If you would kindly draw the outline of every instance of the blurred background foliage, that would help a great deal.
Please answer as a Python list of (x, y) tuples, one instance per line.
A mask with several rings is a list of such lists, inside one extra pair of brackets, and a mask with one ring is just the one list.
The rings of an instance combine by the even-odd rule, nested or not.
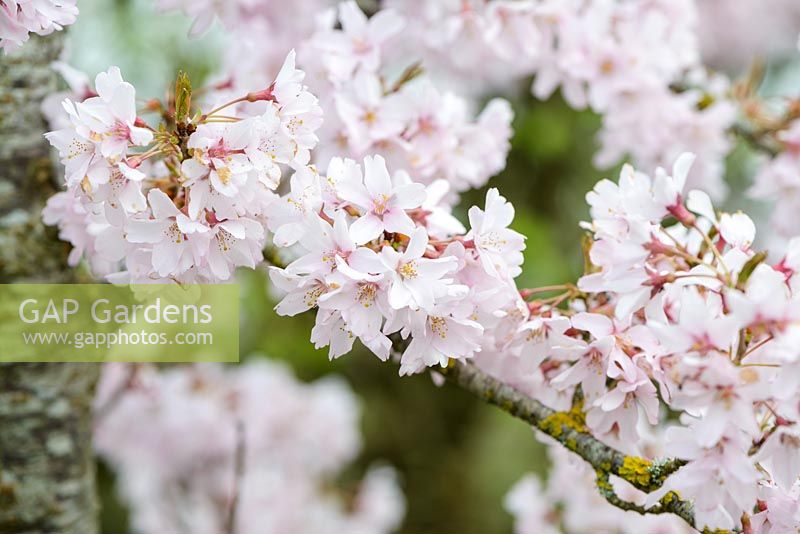
[[(546, 472), (544, 454), (528, 427), (455, 388), (434, 386), (428, 374), (400, 379), (394, 366), (382, 363), (362, 349), (330, 363), (326, 351), (316, 351), (308, 341), (314, 318), (310, 314), (293, 318), (277, 317), (264, 270), (241, 273), (242, 301), (241, 356), (275, 358), (287, 362), (302, 380), (312, 380), (333, 372), (346, 378), (362, 402), (363, 454), (340, 481), (344, 487), (354, 482), (371, 462), (386, 461), (400, 470), (408, 506), (403, 532), (416, 534), (454, 532), (469, 534), (511, 531), (511, 519), (501, 506), (506, 491), (527, 471)], [(589, 215), (583, 196), (599, 178), (615, 176), (619, 169), (595, 170), (591, 164), (599, 118), (590, 113), (571, 110), (558, 97), (539, 103), (521, 85), (519, 95), (511, 98), (516, 114), (513, 145), (506, 170), (489, 182), (516, 206), (515, 229), (527, 236), (524, 271), (517, 283), (522, 288), (574, 281), (582, 271), (578, 223)], [(113, 64), (137, 87), (139, 98), (161, 97), (179, 69), (189, 72), (195, 88), (214, 71), (225, 40), (217, 28), (197, 40), (186, 37), (191, 22), (181, 14), (154, 14), (152, 0), (81, 0), (79, 21), (70, 29), (69, 63), (92, 76)], [(113, 474), (104, 466), (100, 468), (103, 533), (127, 534), (127, 511), (114, 492)], [(747, 150), (732, 153), (732, 202), (738, 202), (750, 176)], [(466, 206), (483, 204), (486, 188), (465, 194), (457, 215), (466, 222)], [(777, 75), (777, 87), (786, 81)]]

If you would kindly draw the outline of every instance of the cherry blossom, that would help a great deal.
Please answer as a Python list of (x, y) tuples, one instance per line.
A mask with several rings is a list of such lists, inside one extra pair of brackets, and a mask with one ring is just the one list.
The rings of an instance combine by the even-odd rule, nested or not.
[[(298, 258), (284, 269), (273, 267), (270, 276), (277, 289), (285, 295), (275, 309), (279, 314), (292, 315), (318, 307), (317, 320), (311, 339), (319, 347), (330, 345), (331, 358), (349, 352), (356, 338), (382, 359), (388, 359), (391, 344), (387, 336), (396, 332), (410, 343), (401, 358), (401, 373), (419, 372), (426, 366), (446, 364), (449, 358), (469, 359), (496, 338), (505, 337), (506, 321), (499, 317), (490, 321), (497, 334), (487, 337), (486, 327), (475, 321), (474, 316), (495, 316), (499, 308), (516, 306), (517, 298), (510, 286), (506, 291), (497, 292), (498, 261), (503, 255), (503, 280), (510, 284), (522, 260), (523, 236), (507, 228), (513, 217), (513, 208), (493, 189), (488, 192), (486, 211), (472, 212), (471, 221), (478, 226), (474, 232), (442, 235), (442, 240), (430, 238), (426, 224), (443, 218), (448, 209), (436, 203), (442, 195), (426, 199), (425, 188), (401, 174), (393, 182), (381, 156), (364, 158), (364, 170), (353, 162), (334, 160), (330, 163), (333, 179), (314, 174), (294, 175), (286, 209), (313, 206), (295, 214), (289, 223), (279, 211), (274, 243), (282, 245), (289, 230), (301, 251)], [(470, 293), (470, 288), (482, 275), (488, 288), (480, 293)], [(373, 230), (365, 234), (365, 218), (372, 218)], [(440, 211), (439, 218), (429, 218), (426, 212)], [(300, 202), (300, 179), (306, 200)]]
[(149, 144), (153, 138), (152, 133), (146, 129), (136, 125), (135, 90), (131, 84), (123, 81), (119, 69), (113, 66), (106, 72), (98, 74), (95, 83), (98, 96), (88, 98), (82, 102), (64, 101), (63, 105), (72, 122), (71, 127), (49, 133), (46, 137), (58, 150), (66, 167), (68, 185), (80, 184), (89, 194), (95, 187), (109, 182), (113, 165), (126, 157), (130, 146), (141, 146)]
[(787, 128), (778, 134), (778, 139), (786, 148), (772, 158), (765, 162), (755, 177), (755, 181), (750, 194), (756, 198), (774, 201), (774, 210), (771, 220), (773, 228), (785, 237), (792, 237), (795, 230), (791, 219), (798, 205), (797, 187), (800, 182), (800, 175), (797, 170), (800, 159), (800, 121), (793, 121)]
[(395, 232), (409, 235), (413, 233), (415, 225), (405, 211), (420, 207), (425, 197), (424, 187), (411, 181), (406, 174), (395, 175), (394, 180), (389, 176), (384, 159), (380, 156), (364, 158), (364, 177), (363, 184), (359, 181), (345, 181), (339, 185), (340, 197), (364, 213), (352, 224), (351, 232), (356, 243), (362, 244), (378, 237), (384, 232)]
[[(479, 95), (497, 87), (504, 89), (527, 76), (535, 76), (531, 91), (539, 99), (548, 99), (557, 88), (568, 103), (575, 108), (589, 107), (603, 115), (603, 127), (599, 135), (601, 147), (594, 162), (601, 168), (610, 167), (627, 155), (643, 168), (668, 165), (686, 150), (698, 154), (699, 160), (690, 179), (691, 186), (707, 189), (718, 199), (723, 195), (722, 160), (731, 147), (725, 132), (735, 119), (735, 110), (727, 95), (725, 78), (703, 79), (695, 1), (630, 3), (611, 0), (587, 3), (544, 0), (477, 2), (438, 1), (422, 4), (409, 0), (391, 0), (386, 7), (416, 21), (405, 31), (412, 32), (399, 54), (423, 56), (446, 84), (456, 87), (472, 87)], [(674, 84), (689, 85), (692, 89), (675, 93)], [(697, 86), (705, 88), (706, 92), (694, 90)]]
[[(400, 375), (430, 372), (438, 381), (451, 365), (469, 365), (570, 418), (575, 427), (599, 442), (650, 461), (668, 454), (682, 465), (648, 495), (603, 472), (571, 469), (569, 454), (555, 452), (551, 481), (544, 485), (527, 478), (507, 499), (521, 532), (560, 527), (577, 531), (681, 531), (670, 519), (640, 520), (597, 502), (601, 495), (584, 487), (593, 484), (646, 512), (675, 495), (694, 504), (693, 527), (774, 533), (798, 527), (798, 412), (800, 317), (798, 239), (776, 254), (758, 250), (757, 221), (743, 212), (721, 209), (723, 163), (742, 118), (753, 121), (752, 143), (769, 154), (750, 194), (777, 202), (773, 220), (787, 238), (795, 233), (798, 127), (791, 102), (782, 120), (768, 120), (753, 90), (704, 71), (700, 59), (694, 2), (439, 1), (425, 3), (391, 0), (369, 18), (351, 1), (293, 24), (279, 24), (277, 3), (226, 2), (161, 1), (162, 9), (180, 8), (196, 18), (193, 34), (208, 27), (216, 17), (231, 32), (246, 27), (219, 77), (189, 102), (187, 79), (178, 76), (175, 95), (137, 111), (134, 89), (114, 66), (96, 78), (94, 89), (76, 75), (60, 116), (47, 106), (58, 126), (47, 136), (64, 162), (66, 190), (53, 197), (42, 215), (72, 244), (71, 265), (85, 258), (96, 273), (114, 282), (214, 283), (232, 280), (238, 267), (256, 268), (268, 251), (269, 277), (278, 315), (315, 314), (309, 342), (339, 359), (361, 343), (383, 361), (398, 360)], [(482, 186), (506, 165), (513, 113), (507, 100), (492, 99), (479, 111), (476, 97), (532, 77), (535, 98), (549, 98), (557, 89), (570, 106), (602, 115), (596, 164), (606, 168), (628, 158), (617, 179), (600, 180), (586, 196), (591, 220), (580, 225), (587, 232), (583, 275), (576, 281), (535, 288), (518, 287), (526, 238), (513, 229), (514, 207), (496, 188), (488, 188), (483, 206), (468, 206), (466, 227), (453, 212), (460, 192)], [(136, 437), (114, 457), (129, 478), (126, 491), (142, 510), (155, 505), (147, 494), (177, 484), (185, 464), (164, 465), (172, 456), (136, 451)], [(215, 532), (230, 470), (210, 469), (188, 500), (201, 506), (143, 512), (144, 517), (198, 521), (194, 530)], [(231, 458), (235, 433), (227, 432), (207, 443), (193, 439), (189, 457)], [(199, 429), (235, 410), (209, 393), (200, 408), (183, 407)], [(397, 522), (396, 513), (382, 515), (372, 494), (359, 499), (378, 532)], [(177, 372), (162, 385), (169, 399), (195, 395)], [(164, 479), (134, 472), (138, 453), (164, 472)], [(264, 502), (275, 498), (254, 478), (243, 482)], [(300, 502), (317, 491), (310, 483), (285, 496)], [(222, 371), (199, 377), (229, 392)], [(392, 494), (392, 484), (380, 477), (371, 480), (376, 493)], [(272, 29), (278, 32), (274, 48), (257, 40)], [(358, 530), (336, 505), (333, 520)], [(168, 523), (142, 523), (142, 529), (169, 530)], [(262, 52), (239, 58), (248, 47)]]
[(475, 248), (487, 272), (499, 277), (508, 276), (512, 278), (518, 276), (521, 272), (520, 266), (524, 260), (521, 251), (524, 247), (524, 236), (515, 231), (508, 228), (514, 216), (513, 206), (493, 188), (489, 190), (487, 194), (485, 211), (476, 206), (470, 207), (469, 218), (471, 229), (465, 238), (474, 240)]
[(793, 530), (800, 520), (800, 508), (797, 501), (797, 493), (800, 489), (796, 484), (789, 493), (778, 490), (773, 486), (766, 485), (759, 486), (759, 512), (753, 515), (751, 522), (754, 532), (761, 534), (770, 534)]
[(320, 39), (324, 41), (324, 47), (328, 53), (325, 59), (329, 64), (330, 70), (338, 76), (349, 77), (357, 70), (376, 72), (380, 66), (382, 45), (403, 30), (405, 23), (404, 19), (391, 10), (381, 10), (372, 17), (368, 19), (355, 2), (347, 1), (340, 4), (338, 14), (342, 27), (341, 31), (332, 31)]
[[(480, 324), (465, 318), (459, 318), (452, 315), (444, 304), (440, 310), (434, 308), (428, 316), (425, 312), (410, 312), (413, 337), (401, 358), (400, 374), (416, 374), (426, 367), (438, 365), (445, 366), (453, 354), (465, 359), (471, 358), (475, 352), (480, 351), (480, 339), (483, 329)], [(420, 320), (424, 321), (421, 325)]]
[(47, 35), (55, 31), (59, 31), (75, 22), (78, 14), (77, 0), (5, 0), (0, 7), (0, 47), (7, 53), (16, 49), (28, 40), (31, 32), (40, 35)]
[(300, 48), (299, 63), (313, 72), (317, 72), (315, 90), (324, 96), (322, 106), (325, 110), (326, 120), (316, 160), (324, 170), (332, 155), (359, 158), (373, 154), (381, 154), (391, 166), (395, 164), (409, 173), (412, 179), (427, 185), (439, 178), (447, 179), (455, 192), (482, 185), (505, 166), (505, 156), (509, 150), (510, 124), (513, 114), (508, 103), (500, 99), (492, 100), (478, 116), (473, 118), (469, 102), (457, 94), (441, 91), (417, 66), (386, 60), (403, 35), (405, 19), (390, 9), (380, 10), (368, 20), (352, 0), (339, 4), (338, 15), (342, 29), (333, 28), (333, 20), (328, 20)]
[[(94, 90), (84, 89), (63, 102), (69, 126), (46, 135), (49, 141), (58, 149), (66, 169), (66, 183), (72, 193), (69, 197), (78, 205), (72, 210), (53, 209), (48, 212), (46, 221), (64, 228), (77, 222), (75, 218), (91, 219), (96, 229), (86, 234), (70, 230), (61, 233), (77, 246), (72, 262), (81, 251), (101, 273), (117, 281), (228, 281), (237, 267), (253, 268), (261, 261), (268, 223), (264, 214), (278, 201), (275, 193), (285, 168), (296, 168), (296, 177), (313, 171), (306, 166), (322, 116), (316, 98), (302, 84), (304, 74), (295, 68), (293, 52), (288, 55), (275, 81), (262, 91), (253, 91), (228, 104), (219, 104), (207, 114), (186, 115), (174, 136), (151, 127), (136, 114), (134, 86), (124, 81), (116, 66), (97, 76)], [(245, 108), (240, 117), (219, 114), (225, 109), (235, 107), (241, 101), (260, 109)], [(277, 209), (275, 220), (281, 219)]]

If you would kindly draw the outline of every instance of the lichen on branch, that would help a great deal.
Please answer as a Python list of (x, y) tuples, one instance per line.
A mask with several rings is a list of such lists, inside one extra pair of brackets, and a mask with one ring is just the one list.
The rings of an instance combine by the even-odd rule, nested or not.
[(664, 496), (658, 504), (648, 509), (619, 499), (613, 492), (608, 480), (610, 475), (615, 475), (640, 490), (649, 493), (661, 488), (667, 477), (685, 465), (685, 461), (678, 459), (661, 459), (653, 461), (639, 457), (627, 455), (601, 442), (591, 434), (586, 426), (581, 402), (576, 402), (569, 411), (559, 412), (552, 409), (494, 378), (471, 363), (464, 363), (451, 360), (449, 366), (436, 370), (449, 381), (508, 413), (528, 423), (557, 441), (591, 465), (597, 473), (598, 486), (603, 496), (613, 505), (619, 508), (650, 514), (670, 513), (679, 516), (690, 525), (695, 526), (692, 503), (680, 499), (677, 495), (671, 492)]

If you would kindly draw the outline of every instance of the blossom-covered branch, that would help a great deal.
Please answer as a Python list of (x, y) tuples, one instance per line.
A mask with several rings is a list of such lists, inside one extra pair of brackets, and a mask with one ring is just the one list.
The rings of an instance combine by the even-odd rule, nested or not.
[(666, 478), (684, 465), (685, 461), (677, 459), (651, 460), (627, 455), (597, 440), (586, 427), (583, 401), (581, 397), (570, 410), (558, 412), (525, 395), (481, 370), (472, 363), (452, 363), (435, 371), (455, 384), (527, 423), (559, 442), (568, 449), (576, 453), (598, 471), (618, 476), (642, 491), (651, 492), (661, 487)]
[[(569, 411), (557, 412), (534, 399), (526, 396), (481, 370), (473, 364), (452, 362), (447, 366), (436, 371), (453, 383), (533, 426), (579, 456), (595, 469), (598, 479), (598, 486), (615, 506), (625, 509), (625, 505), (608, 488), (608, 475), (618, 476), (640, 490), (648, 493), (659, 489), (667, 478), (686, 463), (678, 459), (649, 460), (644, 458), (627, 455), (597, 440), (586, 426), (582, 400), (578, 401)], [(636, 505), (630, 509), (642, 514), (670, 513), (679, 516), (690, 525), (695, 526), (692, 504), (671, 495), (660, 500), (658, 506), (649, 509)]]
[[(480, 114), (469, 113), (466, 98), (441, 90), (429, 68), (423, 76), (414, 62), (389, 66), (387, 40), (403, 33), (405, 2), (367, 19), (351, 1), (322, 17), (309, 40), (287, 55), (276, 77), (247, 86), (246, 71), (195, 93), (184, 76), (178, 76), (173, 98), (135, 110), (134, 90), (114, 67), (99, 75), (91, 92), (79, 91), (64, 103), (67, 121), (47, 138), (58, 148), (66, 168), (67, 192), (55, 196), (44, 214), (74, 246), (73, 263), (85, 256), (96, 272), (115, 282), (217, 282), (229, 280), (237, 267), (256, 267), (268, 238), (292, 260), (284, 267), (270, 266), (269, 276), (280, 299), (275, 311), (286, 316), (315, 312), (311, 343), (338, 359), (360, 342), (382, 360), (389, 359), (395, 339), (402, 339), (401, 375), (436, 370), (519, 415), (591, 464), (601, 496), (618, 507), (655, 514), (676, 513), (700, 529), (750, 528), (763, 534), (799, 525), (800, 425), (797, 337), (800, 333), (800, 240), (773, 258), (753, 247), (756, 226), (746, 214), (719, 212), (700, 185), (717, 195), (733, 107), (728, 97), (707, 98), (713, 81), (701, 77), (705, 91), (671, 89), (675, 77), (691, 78), (696, 64), (689, 31), (679, 24), (685, 2), (553, 2), (481, 3), (465, 12), (473, 23), (495, 21), (491, 54), (527, 44), (519, 36), (541, 35), (535, 58), (517, 53), (518, 63), (536, 74), (534, 91), (544, 98), (558, 85), (574, 107), (587, 105), (604, 114), (604, 151), (611, 161), (628, 152), (645, 167), (624, 166), (617, 180), (601, 180), (589, 194), (585, 273), (577, 282), (539, 288), (519, 288), (526, 237), (513, 229), (515, 208), (496, 188), (488, 189), (483, 206), (470, 206), (465, 225), (452, 214), (460, 191), (482, 185), (503, 167), (509, 146), (511, 111), (505, 100), (492, 100)], [(789, 148), (773, 161), (790, 167), (797, 154)], [(474, 36), (454, 23), (456, 41)], [(618, 490), (615, 478), (630, 482), (629, 490)], [(700, 159), (683, 150), (697, 147)]]

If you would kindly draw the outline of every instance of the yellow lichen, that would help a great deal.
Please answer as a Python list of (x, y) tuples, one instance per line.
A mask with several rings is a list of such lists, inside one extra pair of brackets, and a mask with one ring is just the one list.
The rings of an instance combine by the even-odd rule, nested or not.
[(626, 456), (619, 470), (618, 475), (624, 479), (641, 487), (646, 487), (650, 485), (651, 479), (650, 469), (652, 465), (650, 461), (640, 457)]
[(571, 408), (569, 412), (570, 416), (577, 422), (585, 429), (585, 415), (583, 411), (583, 399), (581, 399), (574, 403)]
[[(588, 432), (585, 423), (585, 417), (579, 406), (581, 405), (577, 405), (567, 412), (556, 412), (547, 417), (539, 423), (539, 429), (552, 437), (558, 439), (564, 431), (564, 427), (583, 433)], [(578, 444), (571, 439), (568, 445), (573, 451)]]
[(613, 493), (614, 489), (612, 485), (609, 480), (607, 472), (600, 470), (596, 470), (596, 485), (598, 489), (602, 492), (609, 492)]
[(678, 493), (674, 491), (668, 491), (660, 500), (661, 506), (667, 506), (676, 501), (680, 498)]

